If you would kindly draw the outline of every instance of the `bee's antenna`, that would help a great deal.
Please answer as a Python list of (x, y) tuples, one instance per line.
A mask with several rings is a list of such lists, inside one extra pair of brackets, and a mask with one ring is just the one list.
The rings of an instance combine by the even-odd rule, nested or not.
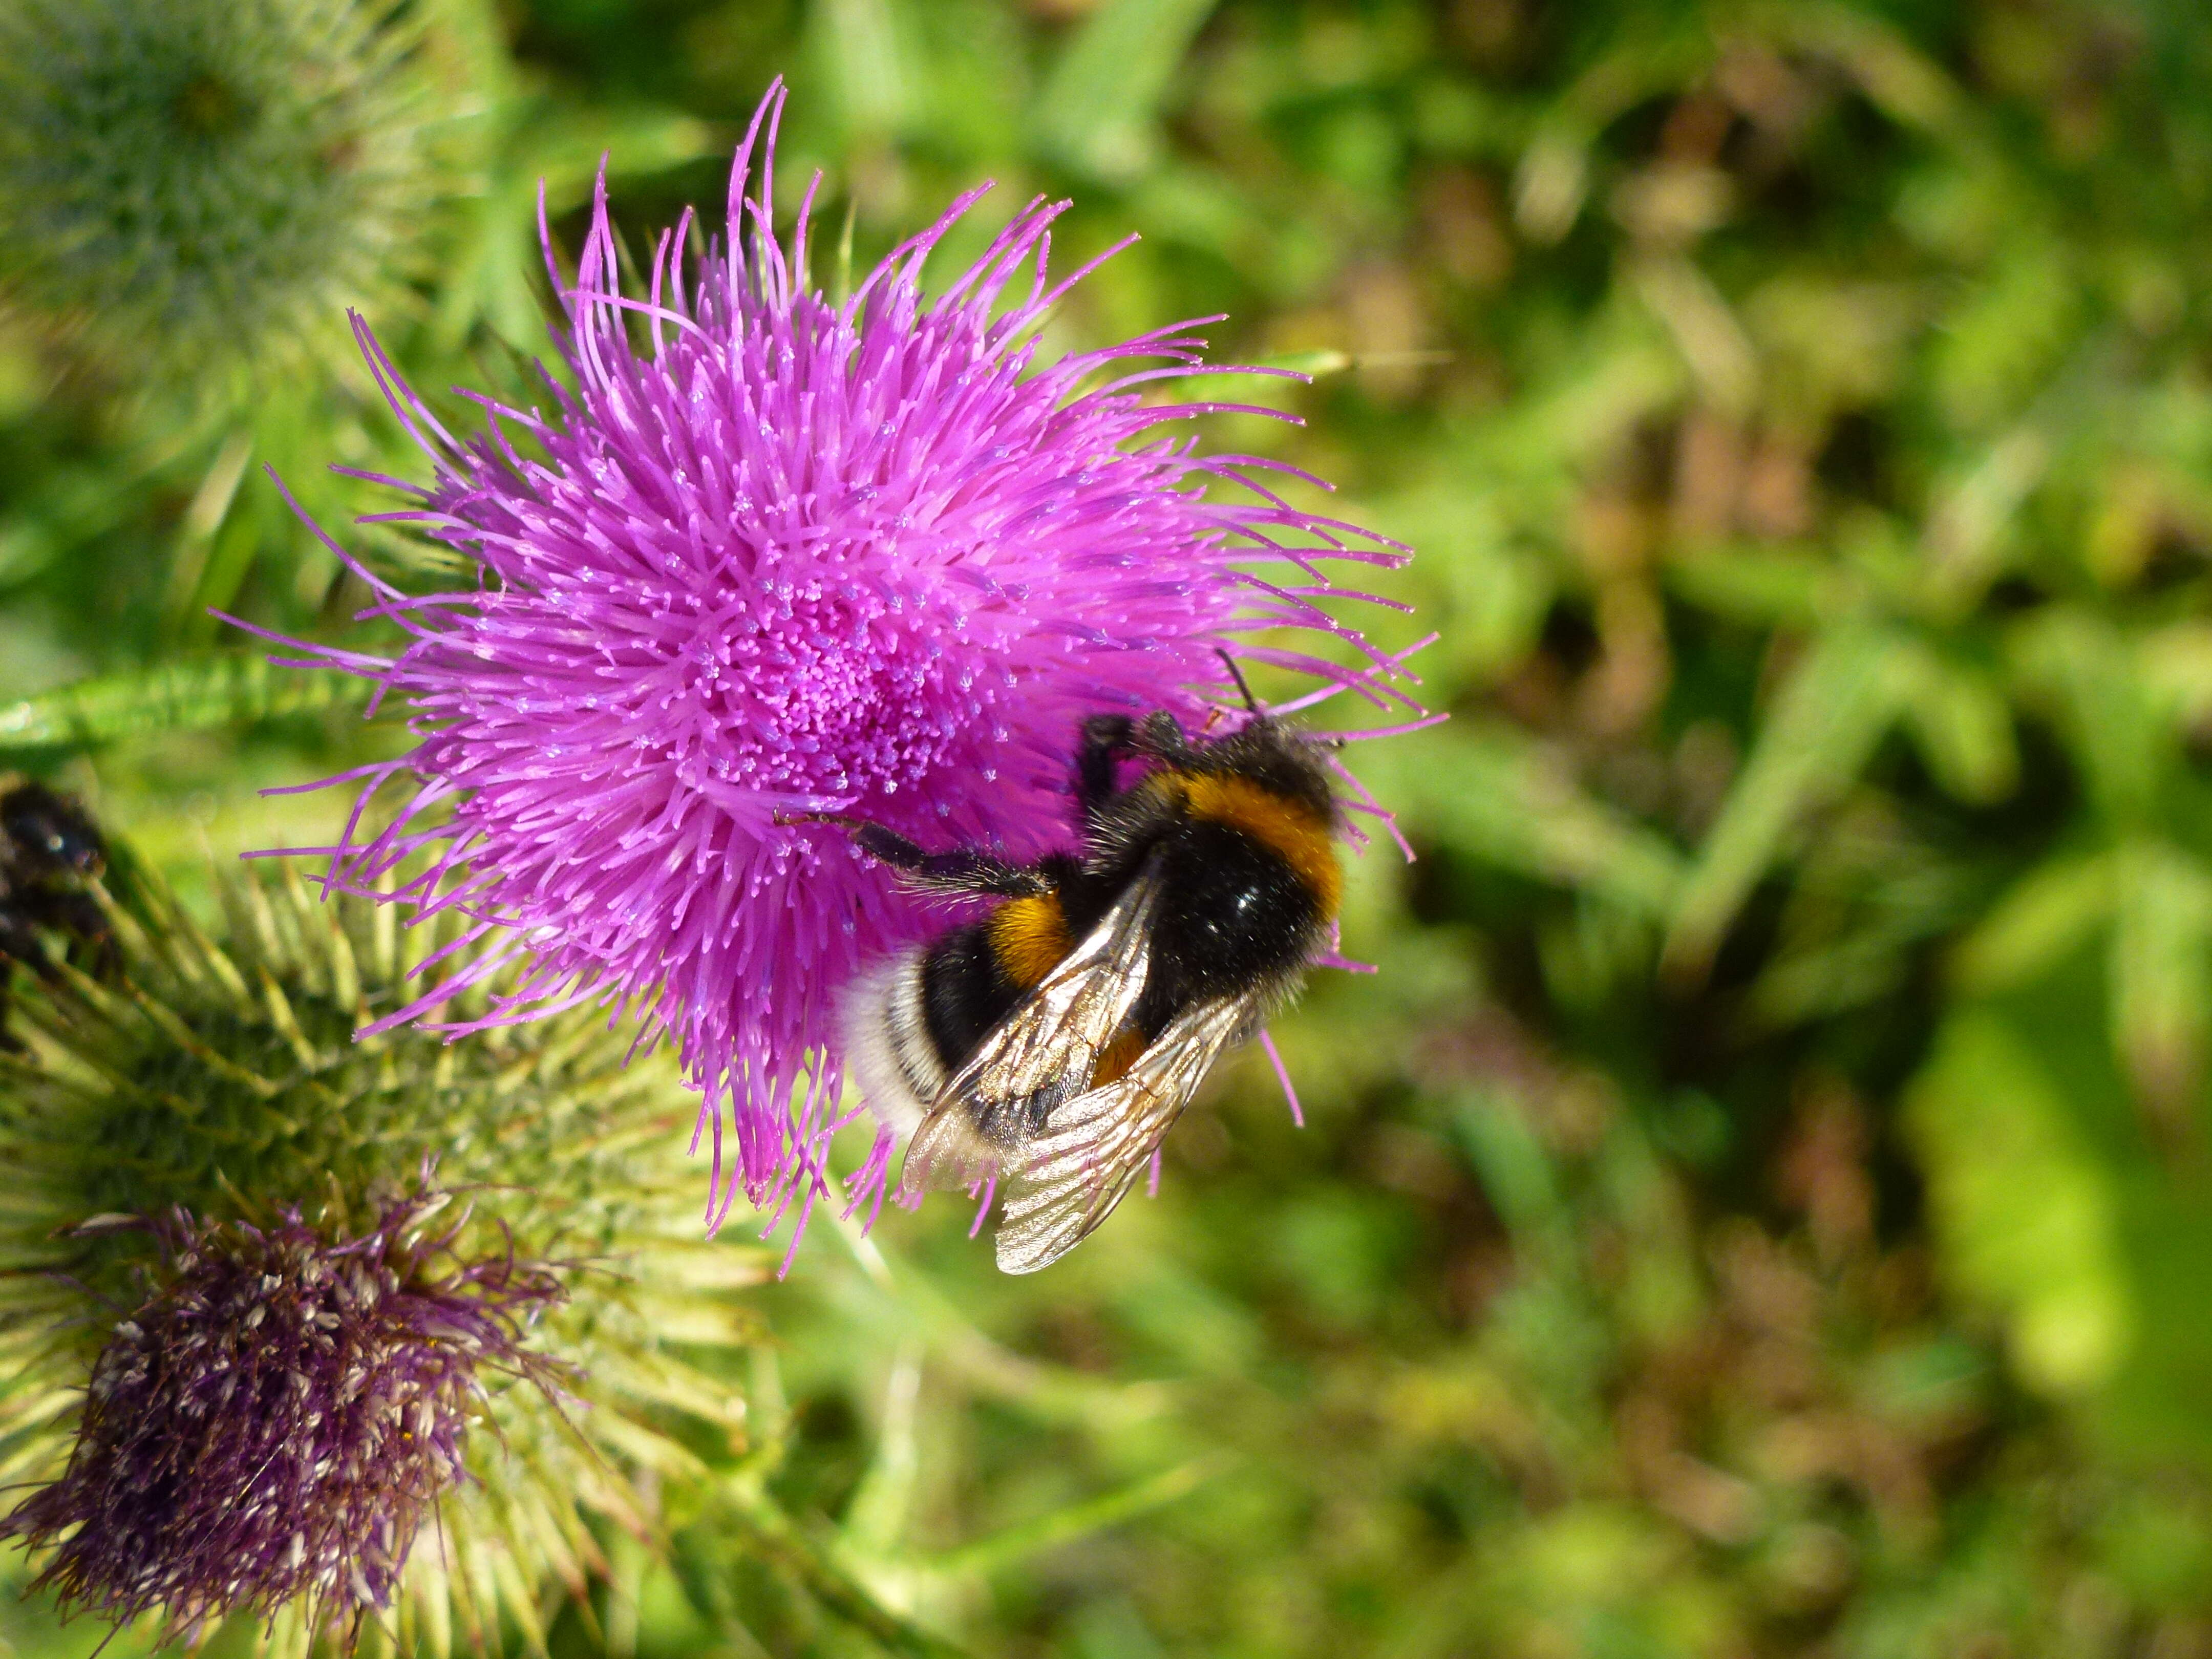
[(1263, 712), (1256, 702), (1235, 659), (1224, 648), (1216, 647), (1217, 653), (1240, 693), (1250, 713), (1256, 716), (1261, 715)]

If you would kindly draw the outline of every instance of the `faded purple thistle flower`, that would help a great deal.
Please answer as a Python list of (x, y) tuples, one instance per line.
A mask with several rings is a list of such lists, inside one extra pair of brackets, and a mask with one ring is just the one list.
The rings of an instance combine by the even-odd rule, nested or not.
[[(518, 955), (529, 964), (482, 1024), (599, 999), (675, 1036), (714, 1145), (708, 1221), (718, 1225), (740, 1189), (758, 1204), (812, 1203), (842, 1090), (834, 1007), (860, 964), (941, 924), (836, 828), (787, 818), (834, 811), (878, 822), (933, 846), (986, 842), (1026, 858), (1066, 837), (1068, 760), (1079, 720), (1099, 711), (1168, 709), (1196, 724), (1225, 689), (1222, 648), (1384, 701), (1398, 667), (1316, 603), (1338, 595), (1316, 560), (1396, 563), (1403, 554), (1358, 528), (1295, 508), (1257, 482), (1269, 461), (1199, 453), (1176, 424), (1227, 404), (1146, 402), (1147, 385), (1203, 371), (1191, 323), (1040, 365), (1035, 334), (1075, 275), (1048, 280), (1049, 226), (1067, 204), (1030, 202), (975, 263), (932, 298), (920, 286), (924, 258), (983, 191), (972, 191), (875, 268), (842, 305), (805, 285), (815, 180), (786, 247), (775, 239), (772, 184), (781, 84), (765, 99), (733, 163), (725, 235), (696, 254), (689, 215), (656, 244), (645, 296), (623, 295), (602, 184), (588, 234), (556, 339), (575, 389), (548, 384), (550, 416), (478, 398), (490, 428), (461, 442), (404, 385), (358, 318), (355, 329), (399, 417), (436, 466), (405, 520), (479, 563), (475, 591), (411, 598), (378, 582), (378, 606), (415, 635), (393, 660), (316, 646), (306, 664), (365, 674), (406, 698), (421, 743), (402, 760), (368, 770), (364, 798), (395, 772), (421, 786), (389, 829), (331, 848), (332, 885), (366, 894), (428, 850), (428, 870), (383, 891), (425, 912), (459, 907), (490, 945), (384, 1024), (414, 1018)], [(1253, 635), (1286, 628), (1335, 641), (1344, 660)]]
[(94, 1366), (68, 1471), (0, 1522), (0, 1534), (55, 1550), (39, 1582), (121, 1624), (158, 1608), (168, 1638), (191, 1638), (211, 1621), (239, 1610), (265, 1616), (304, 1596), (315, 1624), (335, 1626), (389, 1603), (420, 1523), (445, 1490), (465, 1477), (461, 1443), (483, 1372), (504, 1370), (546, 1386), (553, 1368), (522, 1347), (525, 1326), (562, 1293), (551, 1274), (503, 1256), (464, 1262), (451, 1250), (459, 1224), (432, 1230), (441, 1198), (418, 1197), (389, 1205), (367, 1235), (334, 1243), (289, 1210), (272, 1227), (200, 1223), (181, 1210), (155, 1227), (163, 1254), (148, 1300), (119, 1324)]

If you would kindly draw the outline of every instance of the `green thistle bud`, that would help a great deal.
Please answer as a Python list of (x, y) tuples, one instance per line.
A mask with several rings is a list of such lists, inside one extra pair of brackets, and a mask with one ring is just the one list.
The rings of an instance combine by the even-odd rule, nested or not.
[[(747, 1326), (728, 1294), (769, 1271), (763, 1252), (702, 1239), (682, 1152), (691, 1108), (672, 1068), (586, 1015), (490, 1031), (453, 1047), (409, 1028), (355, 1042), (352, 1032), (404, 1000), (401, 985), (439, 942), (393, 927), (390, 909), (348, 900), (319, 905), (289, 873), (222, 884), (227, 925), (213, 938), (149, 884), (108, 911), (111, 968), (94, 978), (55, 963), (51, 981), (21, 974), (11, 1028), (23, 1051), (0, 1056), (0, 1480), (42, 1486), (9, 1524), (47, 1551), (49, 1575), (81, 1601), (122, 1617), (156, 1612), (172, 1633), (278, 1605), (273, 1639), (291, 1654), (363, 1611), (363, 1638), (448, 1652), (456, 1625), (472, 1644), (494, 1640), (502, 1613), (534, 1635), (538, 1597), (555, 1581), (580, 1591), (602, 1567), (605, 1526), (650, 1534), (655, 1491), (704, 1474), (685, 1440), (740, 1431), (741, 1401), (688, 1353), (743, 1341)], [(292, 1480), (294, 1512), (257, 1516), (219, 1560), (196, 1532), (168, 1554), (143, 1473), (161, 1464), (238, 1469), (253, 1503), (276, 1502), (262, 1474), (270, 1407), (232, 1429), (204, 1423), (204, 1398), (284, 1398), (276, 1373), (233, 1389), (235, 1358), (289, 1342), (301, 1433), (367, 1438), (398, 1419), (436, 1441), (437, 1455), (361, 1457), (352, 1481)], [(152, 1445), (160, 1419), (200, 1438), (186, 1455)], [(340, 1370), (396, 1404), (365, 1414)], [(71, 1544), (71, 1524), (99, 1521), (112, 1539)], [(368, 1270), (382, 1277), (347, 1299), (331, 1287)], [(286, 1440), (283, 1456), (303, 1472), (329, 1468)], [(272, 1336), (258, 1347), (231, 1328), (245, 1319)], [(326, 1334), (351, 1360), (315, 1361)]]
[(127, 385), (226, 380), (246, 366), (280, 367), (301, 355), (306, 340), (343, 337), (333, 325), (348, 304), (382, 309), (439, 180), (419, 120), (425, 31), (375, 0), (18, 0), (0, 11), (0, 278), (18, 304), (64, 328)]

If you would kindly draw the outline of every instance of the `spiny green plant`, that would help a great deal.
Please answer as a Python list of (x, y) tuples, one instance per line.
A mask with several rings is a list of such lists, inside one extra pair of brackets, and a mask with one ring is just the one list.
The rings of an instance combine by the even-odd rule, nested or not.
[(347, 306), (388, 300), (409, 274), (428, 208), (446, 187), (427, 124), (438, 118), (422, 67), (428, 40), (422, 10), (380, 0), (21, 0), (0, 15), (0, 274), (14, 302), (63, 330), (124, 386), (154, 385), (200, 401), (234, 388), (242, 368), (280, 369), (343, 336), (333, 325)]
[[(19, 1000), (14, 1022), (22, 1052), (0, 1056), (0, 1477), (46, 1484), (68, 1463), (87, 1377), (116, 1377), (112, 1352), (156, 1328), (199, 1332), (212, 1316), (171, 1314), (179, 1295), (201, 1308), (227, 1279), (185, 1264), (272, 1252), (340, 1273), (394, 1271), (392, 1295), (433, 1297), (415, 1339), (426, 1353), (485, 1324), (470, 1308), (472, 1282), (535, 1316), (478, 1356), (464, 1468), (397, 1581), (397, 1593), (312, 1596), (274, 1610), (277, 1650), (302, 1650), (328, 1612), (368, 1611), (369, 1640), (447, 1652), (457, 1625), (471, 1648), (496, 1639), (503, 1619), (541, 1647), (540, 1596), (551, 1585), (579, 1595), (609, 1569), (611, 1536), (657, 1537), (657, 1490), (702, 1477), (702, 1450), (742, 1442), (744, 1399), (702, 1355), (743, 1344), (751, 1325), (732, 1292), (764, 1275), (760, 1250), (701, 1238), (681, 1151), (690, 1109), (669, 1067), (590, 1019), (574, 1017), (453, 1046), (411, 1031), (354, 1040), (437, 945), (349, 900), (324, 907), (293, 877), (224, 880), (225, 927), (210, 934), (149, 881), (126, 883), (131, 902), (109, 907), (113, 972), (92, 977), (58, 963)], [(161, 1609), (173, 1628), (238, 1607), (270, 1614), (252, 1596), (196, 1580)], [(286, 1291), (266, 1334), (289, 1328), (281, 1310), (325, 1292)], [(358, 1321), (334, 1306), (324, 1323), (342, 1336)], [(498, 1286), (538, 1285), (521, 1304)], [(129, 1614), (146, 1599), (108, 1597)]]

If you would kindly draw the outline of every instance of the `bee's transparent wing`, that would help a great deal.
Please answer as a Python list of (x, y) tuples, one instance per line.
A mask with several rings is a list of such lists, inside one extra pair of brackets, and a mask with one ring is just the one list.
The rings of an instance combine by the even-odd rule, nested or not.
[(1104, 1220), (1120, 1201), (1186, 1106), (1218, 1056), (1255, 1030), (1266, 1006), (1263, 993), (1192, 1006), (1172, 1021), (1123, 1077), (1066, 1102), (1054, 1111), (1043, 1132), (1030, 1139), (1021, 1158), (1006, 1160), (1005, 1208), (996, 1237), (997, 1265), (1010, 1274), (1036, 1271), (1065, 1255)]
[(972, 1186), (1021, 1162), (1030, 1125), (1089, 1086), (1100, 1055), (1129, 1019), (1148, 978), (1150, 939), (1159, 894), (1159, 860), (1156, 854), (1096, 927), (987, 1035), (970, 1060), (944, 1087), (914, 1134), (902, 1172), (902, 1192)]

